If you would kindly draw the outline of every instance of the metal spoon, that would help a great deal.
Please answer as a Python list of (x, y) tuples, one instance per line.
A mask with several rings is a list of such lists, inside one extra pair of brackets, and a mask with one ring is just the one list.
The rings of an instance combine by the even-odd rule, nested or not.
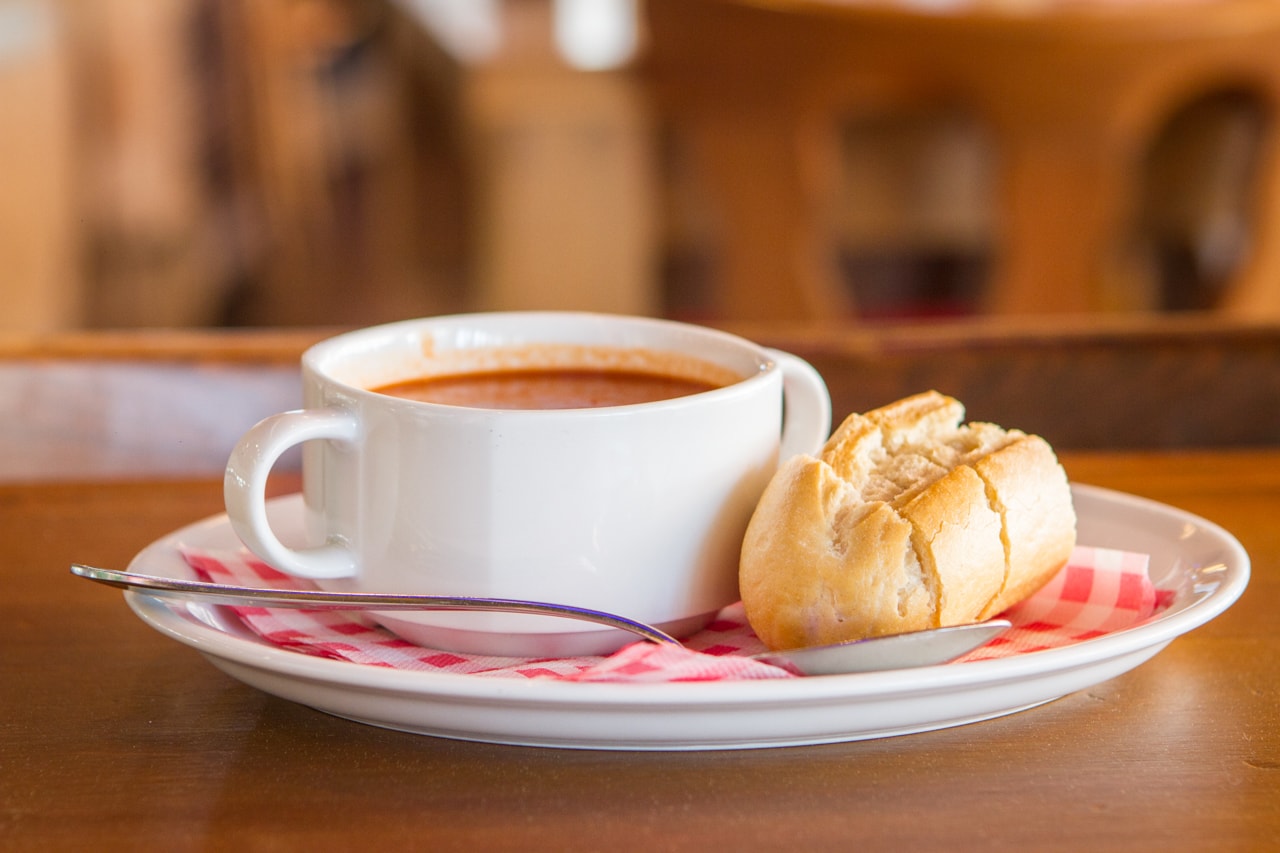
[[(239, 605), (249, 602), (264, 606), (316, 609), (404, 611), (433, 611), (470, 610), (529, 613), (577, 619), (627, 631), (654, 643), (682, 645), (679, 641), (655, 627), (619, 615), (568, 605), (511, 599), (402, 594), (284, 590), (246, 587), (162, 577), (75, 564), (71, 574), (118, 588), (131, 589), (164, 599), (201, 598), (214, 604)], [(903, 633), (836, 644), (762, 653), (751, 657), (805, 675), (844, 674), (916, 667), (945, 663), (974, 650), (1012, 626), (1007, 620), (991, 620), (981, 623)]]

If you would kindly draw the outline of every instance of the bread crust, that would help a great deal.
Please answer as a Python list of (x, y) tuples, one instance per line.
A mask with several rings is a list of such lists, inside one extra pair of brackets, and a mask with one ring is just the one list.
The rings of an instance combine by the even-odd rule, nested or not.
[(1067, 478), (1049, 444), (1039, 437), (989, 424), (963, 424), (963, 405), (932, 390), (844, 420), (817, 457), (797, 456), (783, 465), (763, 493), (744, 537), (739, 576), (746, 617), (759, 637), (771, 648), (792, 648), (977, 621), (992, 617), (1035, 592), (1065, 565), (1075, 544), (1076, 519)]

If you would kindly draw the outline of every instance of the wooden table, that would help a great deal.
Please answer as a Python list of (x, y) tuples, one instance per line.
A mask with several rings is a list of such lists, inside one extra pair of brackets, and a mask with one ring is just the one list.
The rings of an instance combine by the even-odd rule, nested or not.
[(1072, 479), (1108, 486), (1174, 504), (1223, 524), (1240, 538), (1254, 560), (1251, 588), (1228, 612), (1125, 675), (1036, 709), (984, 723), (893, 739), (802, 748), (688, 753), (621, 753), (524, 748), (449, 741), (362, 726), (266, 695), (221, 674), (192, 650), (163, 638), (136, 619), (116, 592), (70, 577), (66, 567), (75, 560), (122, 568), (143, 545), (181, 525), (222, 509), (217, 476), (26, 481), (0, 484), (0, 827), (2, 850), (264, 850), (381, 848), (614, 850), (819, 849), (878, 850), (1256, 850), (1280, 847), (1280, 638), (1273, 613), (1280, 586), (1280, 447), (1247, 449), (1073, 451), (1062, 454)]

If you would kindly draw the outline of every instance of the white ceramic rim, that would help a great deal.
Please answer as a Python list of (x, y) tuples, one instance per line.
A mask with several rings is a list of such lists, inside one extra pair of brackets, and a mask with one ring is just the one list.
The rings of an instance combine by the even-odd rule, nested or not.
[[(302, 373), (339, 387), (359, 399), (375, 398), (392, 406), (457, 408), (444, 404), (388, 397), (334, 375), (329, 362), (343, 357), (339, 353), (347, 348), (376, 347), (390, 339), (406, 340), (423, 327), (464, 327), (486, 321), (501, 324), (538, 324), (561, 321), (607, 323), (620, 330), (636, 330), (701, 339), (721, 348), (736, 350), (754, 362), (754, 371), (732, 368), (715, 360), (684, 349), (680, 353), (715, 364), (740, 375), (736, 381), (705, 391), (681, 397), (635, 404), (584, 409), (489, 409), (471, 406), (465, 407), (481, 412), (496, 412), (507, 418), (520, 417), (551, 418), (572, 410), (578, 417), (589, 413), (603, 418), (636, 407), (650, 408), (688, 405), (721, 398), (726, 395), (754, 393), (756, 386), (780, 372), (780, 366), (768, 349), (745, 338), (714, 328), (671, 320), (639, 316), (567, 311), (514, 311), (443, 315), (404, 320), (346, 332), (313, 344), (301, 356)], [(527, 340), (518, 343), (556, 343), (538, 335), (529, 335)], [(639, 345), (601, 341), (602, 345), (626, 348)], [(477, 350), (492, 344), (480, 343)]]

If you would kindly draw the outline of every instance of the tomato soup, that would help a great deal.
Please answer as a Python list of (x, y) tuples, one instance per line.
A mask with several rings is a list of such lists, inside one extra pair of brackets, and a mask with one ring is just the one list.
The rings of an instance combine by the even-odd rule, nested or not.
[(562, 409), (608, 407), (666, 400), (712, 390), (721, 386), (715, 383), (660, 373), (622, 369), (556, 368), (518, 369), (427, 377), (373, 388), (379, 393), (420, 401), (469, 407), (505, 409)]

